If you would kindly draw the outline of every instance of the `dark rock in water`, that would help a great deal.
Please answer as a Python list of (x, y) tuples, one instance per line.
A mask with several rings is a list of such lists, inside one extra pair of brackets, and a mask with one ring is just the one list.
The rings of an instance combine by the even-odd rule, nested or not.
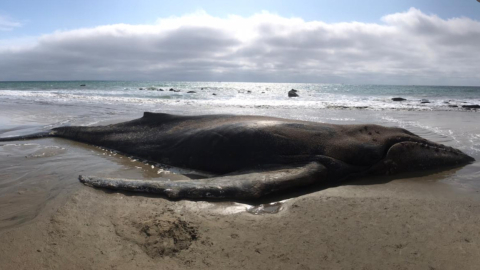
[(469, 109), (480, 109), (480, 105), (462, 105), (462, 108)]
[(392, 101), (405, 101), (406, 99), (399, 97), (396, 97), (392, 98)]
[(83, 87), (87, 86), (84, 84), (79, 85), (82, 87)]
[(211, 94), (216, 96), (218, 94), (215, 93)]
[(145, 90), (143, 88), (139, 88), (139, 90)]
[(202, 90), (204, 90), (203, 86), (201, 89)]
[(422, 99), (420, 102), (423, 104), (428, 103), (432, 103), (430, 101), (426, 99)]
[(250, 91), (250, 90), (246, 92), (248, 93), (253, 93)]
[(164, 90), (160, 88), (156, 91), (164, 91)]
[(448, 107), (454, 108), (458, 107), (458, 105), (448, 105)]
[(170, 87), (169, 91), (175, 91), (175, 89), (171, 88)]
[(291, 89), (288, 93), (288, 97), (298, 97), (299, 95), (297, 93), (298, 91), (294, 89)]
[(186, 93), (197, 93), (194, 91), (189, 91)]

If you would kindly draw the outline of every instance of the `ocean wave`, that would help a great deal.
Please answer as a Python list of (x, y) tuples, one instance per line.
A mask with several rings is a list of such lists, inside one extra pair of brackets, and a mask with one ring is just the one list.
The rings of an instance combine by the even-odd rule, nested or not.
[[(87, 91), (75, 90), (57, 90), (53, 91), (47, 90), (0, 90), (0, 99), (17, 100), (26, 100), (41, 103), (59, 103), (63, 104), (76, 103), (127, 104), (147, 104), (190, 105), (224, 107), (250, 107), (267, 108), (271, 107), (298, 108), (343, 109), (378, 110), (397, 110), (430, 111), (434, 110), (447, 111), (467, 111), (461, 106), (474, 104), (471, 99), (460, 99), (456, 100), (439, 98), (428, 100), (428, 103), (421, 103), (422, 99), (406, 96), (404, 101), (398, 102), (392, 101), (391, 97), (379, 96), (364, 96), (326, 93), (320, 94), (314, 91), (304, 91), (298, 98), (289, 98), (285, 93), (252, 91), (213, 88), (205, 88), (195, 93), (188, 93), (184, 90), (178, 93), (167, 91), (162, 92), (133, 90), (129, 91), (123, 90), (91, 90)], [(468, 111), (477, 112), (476, 108)]]

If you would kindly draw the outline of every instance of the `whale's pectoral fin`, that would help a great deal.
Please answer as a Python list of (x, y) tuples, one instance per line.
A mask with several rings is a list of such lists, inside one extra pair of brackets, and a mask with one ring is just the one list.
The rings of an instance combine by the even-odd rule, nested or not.
[(89, 177), (79, 176), (79, 180), (86, 185), (95, 187), (120, 190), (155, 193), (165, 195), (172, 199), (180, 199), (184, 198), (189, 199), (218, 198), (245, 199), (252, 199), (261, 197), (268, 194), (289, 189), (295, 187), (305, 186), (326, 179), (327, 169), (321, 164), (317, 162), (311, 162), (306, 164), (285, 166), (249, 172), (244, 174), (229, 175), (217, 177), (193, 180), (168, 181), (164, 180), (159, 181), (145, 180), (110, 179), (106, 178)]

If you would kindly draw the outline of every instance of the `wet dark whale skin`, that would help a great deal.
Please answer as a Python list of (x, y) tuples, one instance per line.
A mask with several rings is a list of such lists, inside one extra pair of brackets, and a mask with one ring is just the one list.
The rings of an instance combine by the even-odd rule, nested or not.
[(315, 160), (319, 156), (329, 157), (354, 167), (364, 168), (372, 166), (383, 158), (390, 147), (398, 142), (412, 142), (440, 147), (461, 154), (458, 150), (430, 142), (404, 129), (374, 125), (337, 125), (261, 116), (214, 115), (192, 116), (184, 116), (146, 112), (142, 118), (127, 122), (107, 126), (87, 127), (64, 127), (53, 129), (55, 136), (67, 138), (109, 148), (157, 162), (219, 174), (227, 173), (247, 168), (252, 168), (260, 164), (288, 164)]
[[(106, 188), (159, 193), (164, 194), (171, 198), (256, 198), (275, 192), (293, 187), (308, 185), (322, 181), (341, 181), (349, 177), (368, 174), (391, 174), (432, 169), (441, 169), (468, 164), (475, 160), (458, 150), (426, 140), (404, 129), (374, 125), (337, 125), (261, 116), (215, 115), (185, 116), (146, 112), (142, 118), (113, 125), (84, 127), (61, 127), (53, 129), (49, 132), (20, 138), (25, 139), (48, 137), (61, 137), (116, 150), (126, 154), (169, 165), (208, 172), (219, 176), (206, 179), (174, 182), (148, 181), (134, 181), (122, 179), (104, 179), (80, 176), (79, 180), (87, 185)], [(3, 140), (13, 140), (16, 138), (7, 138)]]
[(117, 150), (123, 153), (170, 165), (204, 171), (217, 174), (224, 174), (265, 164), (288, 164), (316, 160), (320, 157), (331, 158), (355, 168), (367, 168), (382, 159), (389, 147), (395, 142), (408, 140), (421, 142), (426, 141), (405, 130), (374, 125), (355, 125), (345, 126), (260, 116), (212, 115), (194, 116), (182, 116), (166, 114), (145, 113), (144, 117), (131, 121), (107, 126), (85, 127), (64, 127), (53, 129), (55, 136), (62, 137)]

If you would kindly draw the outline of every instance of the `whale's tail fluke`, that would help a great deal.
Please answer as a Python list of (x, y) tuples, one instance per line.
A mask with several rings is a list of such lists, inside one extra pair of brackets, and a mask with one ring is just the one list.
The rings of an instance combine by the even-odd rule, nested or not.
[(44, 138), (49, 137), (53, 137), (55, 136), (55, 132), (53, 131), (47, 131), (45, 132), (41, 132), (27, 135), (19, 136), (6, 137), (0, 138), (0, 142), (17, 141), (28, 140)]

